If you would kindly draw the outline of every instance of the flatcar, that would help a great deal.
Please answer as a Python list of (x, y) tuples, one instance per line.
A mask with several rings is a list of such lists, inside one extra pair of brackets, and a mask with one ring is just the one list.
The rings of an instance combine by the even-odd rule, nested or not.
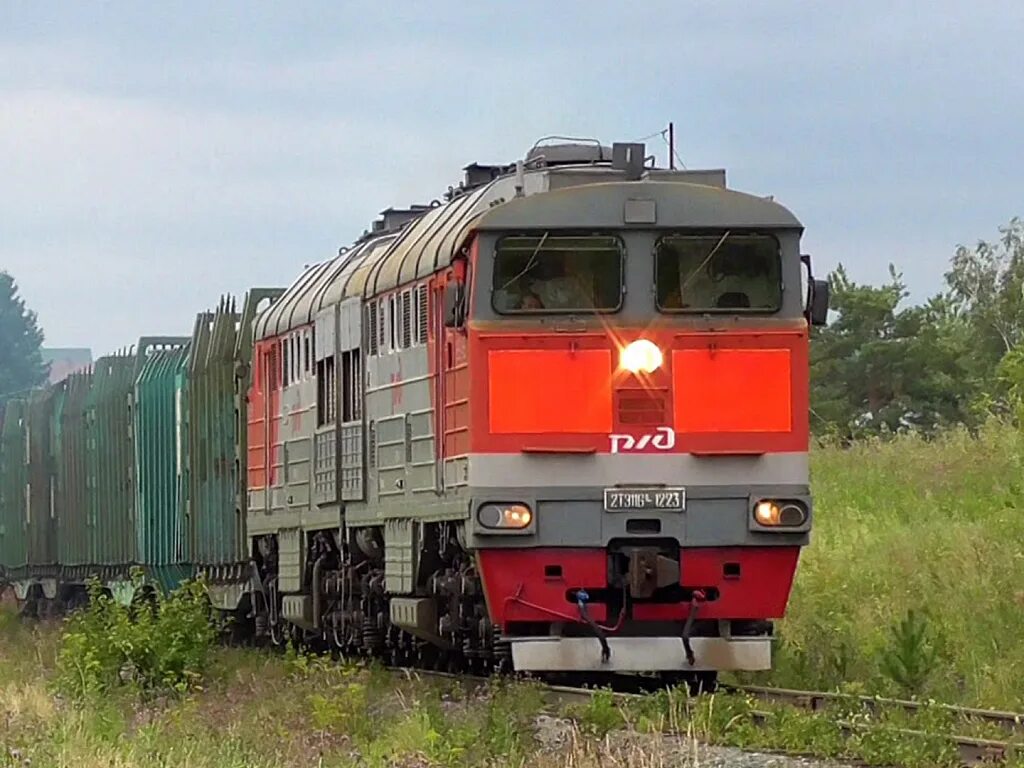
[(466, 166), (464, 180), (429, 205), (388, 209), (356, 242), (305, 271), (288, 289), (252, 290), (241, 313), (227, 299), (179, 339), (144, 339), (132, 353), (112, 356), (46, 390), (7, 401), (0, 431), (0, 567), (25, 605), (76, 604), (90, 575), (127, 600), (138, 586), (128, 574), (141, 567), (148, 583), (168, 587), (197, 574), (205, 576), (213, 605), (243, 634), (277, 643), (300, 641), (389, 659), (464, 668), (583, 674), (657, 672), (711, 685), (718, 671), (769, 669), (774, 620), (783, 617), (802, 547), (808, 545), (813, 515), (808, 470), (808, 345), (811, 326), (826, 322), (828, 283), (813, 278), (798, 219), (775, 200), (729, 189), (723, 171), (656, 168), (640, 143), (540, 142), (514, 164)]
[(87, 599), (87, 582), (95, 577), (114, 598), (126, 602), (154, 589), (169, 590), (200, 573), (206, 577), (213, 600), (244, 612), (251, 567), (245, 530), (244, 435), (237, 426), (244, 423), (252, 324), (259, 305), (271, 302), (284, 289), (252, 289), (240, 313), (226, 296), (215, 310), (198, 314), (190, 337), (142, 337), (133, 348), (108, 355), (48, 387), (7, 398), (0, 406), (0, 589), (6, 586), (26, 614), (41, 615), (79, 606)]

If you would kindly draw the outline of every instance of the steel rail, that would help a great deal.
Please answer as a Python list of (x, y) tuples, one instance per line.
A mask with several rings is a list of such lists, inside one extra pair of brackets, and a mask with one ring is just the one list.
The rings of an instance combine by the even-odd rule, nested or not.
[(813, 711), (820, 711), (838, 703), (855, 702), (872, 711), (884, 708), (899, 709), (909, 712), (917, 712), (930, 707), (954, 714), (964, 719), (998, 725), (1013, 733), (1024, 732), (1024, 713), (998, 710), (967, 707), (946, 704), (836, 692), (829, 692), (746, 685), (728, 685), (722, 684), (720, 690), (751, 695), (759, 699), (777, 701)]
[[(848, 694), (755, 686), (721, 685), (719, 691), (746, 694), (761, 700), (779, 702), (787, 705), (822, 713), (827, 711), (827, 704), (852, 701), (870, 708), (889, 706), (911, 712), (918, 711), (927, 706), (921, 702)], [(918, 730), (837, 720), (836, 724), (846, 737), (879, 729), (895, 735), (909, 737), (944, 737), (955, 744), (962, 766), (969, 767), (1003, 761), (1011, 757), (1016, 749), (1024, 746), (1014, 742), (959, 735), (936, 734)], [(940, 709), (974, 720), (1012, 726), (1014, 732), (1024, 724), (1024, 714), (1011, 712), (936, 704)], [(598, 689), (541, 683), (543, 693), (562, 703), (584, 703), (593, 697)], [(442, 678), (481, 684), (496, 678), (447, 672), (411, 667), (387, 667), (392, 671), (424, 677)], [(612, 690), (612, 696), (619, 702), (643, 700), (648, 694)], [(772, 716), (771, 711), (753, 710), (749, 714), (757, 726), (769, 726)], [(807, 753), (773, 750), (764, 751), (798, 757), (808, 757)]]

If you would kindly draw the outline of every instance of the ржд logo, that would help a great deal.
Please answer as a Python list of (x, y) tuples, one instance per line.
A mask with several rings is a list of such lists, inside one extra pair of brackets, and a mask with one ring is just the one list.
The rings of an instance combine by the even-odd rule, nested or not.
[(666, 451), (675, 447), (675, 430), (669, 427), (659, 427), (654, 432), (636, 436), (624, 434), (610, 434), (611, 453), (642, 451), (649, 446), (656, 449)]

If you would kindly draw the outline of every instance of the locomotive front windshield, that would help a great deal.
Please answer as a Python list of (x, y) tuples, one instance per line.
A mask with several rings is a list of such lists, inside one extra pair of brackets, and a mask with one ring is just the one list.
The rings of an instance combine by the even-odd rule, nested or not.
[(495, 252), (492, 291), (493, 307), (500, 313), (605, 312), (615, 311), (620, 307), (622, 298), (623, 243), (615, 235), (570, 236), (545, 234), (537, 236), (507, 236), (498, 241)]
[(719, 235), (674, 235), (661, 238), (656, 245), (656, 296), (659, 310), (669, 312), (775, 312), (781, 307), (782, 292), (780, 247), (777, 239), (769, 235), (737, 234), (727, 232)]

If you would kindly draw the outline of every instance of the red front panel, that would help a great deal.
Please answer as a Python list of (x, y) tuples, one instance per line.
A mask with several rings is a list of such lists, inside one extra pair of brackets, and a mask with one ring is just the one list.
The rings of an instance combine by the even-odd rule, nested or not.
[[(484, 588), (492, 620), (503, 625), (510, 621), (532, 621), (549, 622), (576, 618), (576, 606), (567, 599), (567, 591), (581, 588), (595, 590), (607, 587), (607, 554), (604, 550), (548, 548), (535, 549), (482, 550), (477, 553)], [(701, 605), (699, 616), (708, 619), (780, 619), (784, 614), (799, 557), (799, 547), (715, 547), (681, 549), (682, 565), (681, 584), (685, 587), (718, 589), (718, 598)], [(687, 603), (668, 604), (635, 604), (633, 617), (639, 621), (684, 620), (690, 610)], [(602, 621), (608, 616), (605, 606), (595, 602), (588, 610), (595, 620)]]
[[(718, 598), (701, 606), (698, 616), (711, 619), (770, 619), (783, 617), (791, 589), (799, 557), (799, 547), (707, 547), (682, 549), (682, 586), (697, 588), (716, 587), (719, 592)], [(688, 614), (688, 605), (678, 604), (635, 605), (634, 617), (638, 620), (683, 620)], [(738, 566), (739, 576), (731, 575)]]
[(784, 433), (792, 430), (792, 409), (791, 352), (787, 349), (715, 349), (704, 347), (673, 351), (672, 358), (674, 396), (674, 421), (677, 432), (687, 434), (714, 433)]
[[(808, 447), (808, 370), (806, 325), (788, 330), (731, 330), (727, 332), (627, 331), (578, 334), (470, 331), (472, 452), (479, 453), (515, 453), (532, 450), (611, 452), (611, 434), (635, 437), (633, 452), (740, 453), (805, 452)], [(664, 353), (663, 365), (651, 375), (634, 375), (620, 368), (620, 348), (640, 337), (653, 341)], [(642, 438), (665, 426), (675, 431), (674, 446)]]
[(538, 434), (561, 433), (581, 434), (608, 433), (612, 428), (611, 388), (607, 385), (612, 363), (612, 351), (605, 349), (579, 350), (517, 350), (490, 350), (487, 357), (489, 390), (489, 425), (491, 434)]
[(675, 334), (672, 348), (673, 425), (677, 433), (677, 444), (694, 453), (746, 453), (807, 452), (809, 445), (809, 379), (807, 330), (805, 326), (798, 331), (756, 331), (715, 334), (707, 333)]
[[(567, 601), (566, 593), (569, 588), (603, 586), (607, 580), (607, 558), (603, 551), (576, 549), (533, 549), (483, 550), (478, 552), (478, 561), (485, 593), (492, 621), (503, 625), (509, 621), (559, 621), (558, 614), (568, 614), (571, 618), (576, 616), (575, 605)], [(596, 621), (603, 621), (607, 614), (605, 605), (595, 604), (589, 607), (590, 614)], [(548, 576), (548, 569), (556, 566), (562, 568), (559, 576)], [(540, 607), (530, 607), (527, 603)]]

